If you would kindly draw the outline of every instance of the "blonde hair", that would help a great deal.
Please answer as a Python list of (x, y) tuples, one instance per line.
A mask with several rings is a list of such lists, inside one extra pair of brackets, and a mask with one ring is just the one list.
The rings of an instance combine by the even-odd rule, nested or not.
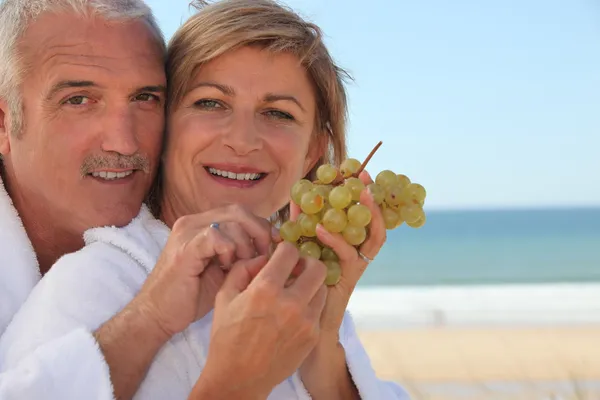
[[(246, 46), (258, 46), (272, 52), (286, 52), (296, 55), (301, 63), (306, 69), (315, 89), (317, 114), (315, 124), (315, 135), (326, 138), (327, 150), (307, 175), (308, 179), (315, 180), (316, 168), (325, 163), (340, 164), (347, 156), (346, 140), (347, 100), (344, 81), (351, 78), (348, 73), (336, 65), (323, 42), (320, 28), (314, 24), (306, 21), (290, 9), (271, 0), (224, 0), (213, 4), (208, 4), (204, 1), (195, 1), (192, 5), (200, 11), (193, 16), (175, 33), (168, 46), (167, 69), (169, 97), (168, 109), (176, 108), (188, 90), (198, 68), (225, 53)], [(287, 216), (288, 206), (276, 213), (279, 221)]]

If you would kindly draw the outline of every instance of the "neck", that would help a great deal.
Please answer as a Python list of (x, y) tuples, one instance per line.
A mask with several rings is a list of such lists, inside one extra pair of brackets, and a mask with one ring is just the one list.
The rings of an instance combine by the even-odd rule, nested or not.
[(160, 200), (161, 207), (160, 205), (160, 214), (159, 219), (170, 229), (172, 229), (174, 224), (177, 219), (173, 206), (169, 200), (163, 193)]
[(6, 190), (12, 201), (14, 206), (18, 213), (38, 259), (40, 272), (42, 276), (47, 273), (53, 264), (63, 255), (79, 250), (84, 244), (82, 235), (71, 232), (60, 226), (52, 217), (53, 213), (44, 202), (30, 199), (24, 194), (19, 186), (14, 183), (14, 180), (7, 171), (3, 170), (2, 177)]

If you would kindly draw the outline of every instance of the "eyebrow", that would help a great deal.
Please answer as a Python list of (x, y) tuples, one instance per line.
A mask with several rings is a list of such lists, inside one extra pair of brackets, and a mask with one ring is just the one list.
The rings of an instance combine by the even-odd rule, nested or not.
[[(235, 91), (232, 87), (225, 85), (212, 82), (201, 82), (191, 87), (188, 93), (198, 88), (205, 87), (210, 87), (215, 88), (219, 90), (223, 93), (228, 96), (235, 96)], [(283, 95), (268, 93), (262, 100), (267, 103), (272, 103), (278, 101), (290, 101), (296, 103), (304, 112), (305, 109), (297, 98), (291, 95)]]
[(215, 88), (219, 90), (223, 93), (228, 96), (233, 96), (235, 95), (235, 91), (232, 87), (212, 82), (201, 82), (191, 87), (188, 93), (198, 88), (205, 87), (210, 87)]
[(98, 85), (91, 81), (64, 80), (59, 82), (52, 86), (47, 95), (46, 98), (48, 100), (52, 99), (57, 93), (65, 89), (70, 88), (96, 87), (98, 87)]
[(138, 89), (133, 92), (135, 93), (139, 93), (146, 92), (157, 93), (166, 94), (167, 88), (163, 85), (151, 85), (149, 86), (145, 86)]
[(264, 97), (264, 101), (268, 103), (270, 103), (278, 101), (289, 101), (293, 102), (298, 105), (302, 111), (305, 111), (305, 109), (297, 98), (291, 95), (281, 95), (270, 93)]
[[(48, 100), (52, 99), (57, 93), (65, 89), (72, 88), (99, 87), (101, 87), (92, 81), (63, 80), (57, 83), (51, 87), (46, 98)], [(166, 94), (166, 87), (163, 85), (149, 85), (136, 89), (133, 93), (137, 94), (145, 92), (157, 93)]]

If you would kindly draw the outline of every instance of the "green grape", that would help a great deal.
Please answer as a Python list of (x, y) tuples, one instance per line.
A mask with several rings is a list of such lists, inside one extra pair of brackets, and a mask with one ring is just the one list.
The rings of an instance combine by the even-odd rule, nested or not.
[(317, 178), (322, 184), (328, 184), (334, 181), (338, 173), (337, 169), (333, 165), (329, 164), (324, 164), (319, 167), (316, 172)]
[(399, 180), (396, 174), (392, 171), (388, 170), (384, 170), (379, 173), (376, 178), (375, 183), (376, 183), (381, 186), (385, 189), (392, 186), (397, 186), (399, 182)]
[(350, 158), (345, 160), (341, 163), (340, 170), (341, 173), (344, 178), (347, 178), (358, 172), (361, 166), (361, 162), (355, 159)]
[(338, 261), (330, 260), (325, 260), (324, 263), (327, 268), (327, 273), (325, 281), (325, 285), (332, 286), (339, 282), (341, 278), (341, 267)]
[(382, 210), (382, 214), (386, 228), (387, 230), (391, 230), (396, 228), (398, 225), (398, 223), (401, 219), (399, 214), (391, 208), (386, 208)]
[(366, 227), (370, 222), (372, 217), (371, 212), (369, 208), (363, 205), (358, 204), (350, 207), (347, 212), (348, 223), (355, 226), (359, 226)]
[(298, 241), (301, 235), (301, 230), (297, 223), (292, 221), (286, 221), (281, 225), (280, 230), (280, 235), (282, 239), (288, 242), (294, 243)]
[(324, 199), (322, 195), (316, 190), (311, 190), (303, 195), (301, 201), (300, 205), (302, 210), (305, 214), (315, 214), (319, 212), (323, 208), (324, 204)]
[(376, 204), (381, 205), (385, 199), (385, 190), (379, 185), (375, 183), (372, 183), (367, 186), (368, 189), (371, 193), (373, 197)]
[(423, 204), (425, 200), (426, 196), (426, 191), (425, 189), (422, 185), (414, 183), (409, 184), (406, 189), (410, 195), (411, 198), (417, 201), (418, 201), (419, 204)]
[(322, 219), (322, 223), (325, 229), (329, 232), (338, 233), (343, 231), (347, 224), (347, 218), (346, 213), (342, 210), (332, 208), (327, 211), (324, 215)]
[(358, 201), (360, 200), (360, 196), (365, 187), (364, 183), (358, 178), (352, 177), (346, 180), (344, 184), (350, 191), (352, 196), (352, 200), (354, 201)]
[(349, 205), (352, 200), (352, 195), (350, 191), (347, 187), (343, 186), (338, 186), (333, 188), (329, 196), (329, 204), (333, 207), (337, 209), (344, 209)]
[(306, 179), (302, 179), (295, 184), (294, 185), (291, 190), (291, 195), (292, 199), (297, 205), (301, 205), (301, 200), (304, 194), (307, 193), (313, 189), (313, 183)]
[(333, 188), (333, 186), (331, 185), (315, 185), (313, 190), (316, 190), (325, 200), (328, 199), (330, 193)]
[(358, 246), (365, 241), (367, 235), (365, 227), (357, 226), (348, 224), (343, 231), (342, 234), (347, 243), (354, 246)]
[(414, 223), (423, 217), (424, 213), (422, 208), (418, 205), (406, 205), (400, 209), (400, 215), (403, 220), (408, 223)]
[(407, 221), (407, 225), (413, 228), (418, 228), (422, 227), (425, 223), (426, 221), (426, 217), (424, 213), (421, 218), (418, 220), (412, 223), (408, 223)]
[(321, 260), (326, 261), (339, 261), (339, 259), (337, 255), (331, 248), (325, 247), (322, 249), (321, 256)]
[(308, 215), (303, 213), (298, 216), (297, 223), (299, 226), (301, 231), (301, 235), (307, 237), (316, 237), (316, 227), (319, 222), (319, 216), (314, 214)]
[(397, 185), (387, 186), (386, 191), (385, 201), (388, 205), (392, 206), (396, 206), (403, 202), (404, 194), (404, 189)]
[(306, 257), (311, 257), (316, 259), (320, 259), (321, 255), (321, 247), (316, 243), (312, 241), (308, 241), (301, 244), (299, 250), (301, 256)]
[(399, 182), (399, 186), (404, 187), (409, 186), (407, 185), (411, 184), (411, 180), (405, 175), (401, 174), (397, 174), (398, 182)]

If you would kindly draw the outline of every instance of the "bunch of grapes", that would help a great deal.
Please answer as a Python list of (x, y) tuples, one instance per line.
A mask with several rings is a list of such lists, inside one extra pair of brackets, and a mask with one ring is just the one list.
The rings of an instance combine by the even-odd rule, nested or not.
[(361, 193), (367, 188), (381, 209), (386, 229), (391, 230), (405, 224), (416, 229), (424, 225), (426, 218), (423, 208), (426, 192), (423, 186), (411, 182), (407, 176), (388, 170), (380, 172), (376, 177), (375, 182), (365, 187), (359, 176), (372, 156), (381, 144), (381, 141), (362, 164), (357, 159), (345, 159), (339, 169), (329, 164), (321, 165), (317, 171), (317, 181), (313, 182), (305, 179), (299, 181), (291, 188), (291, 197), (293, 202), (300, 206), (302, 212), (295, 221), (285, 221), (280, 228), (281, 237), (286, 241), (294, 243), (298, 246), (301, 254), (322, 260), (327, 267), (326, 285), (336, 285), (342, 275), (338, 257), (332, 249), (323, 245), (316, 237), (316, 228), (319, 223), (329, 232), (341, 234), (347, 243), (358, 248), (366, 239), (372, 217), (370, 209), (359, 202)]

